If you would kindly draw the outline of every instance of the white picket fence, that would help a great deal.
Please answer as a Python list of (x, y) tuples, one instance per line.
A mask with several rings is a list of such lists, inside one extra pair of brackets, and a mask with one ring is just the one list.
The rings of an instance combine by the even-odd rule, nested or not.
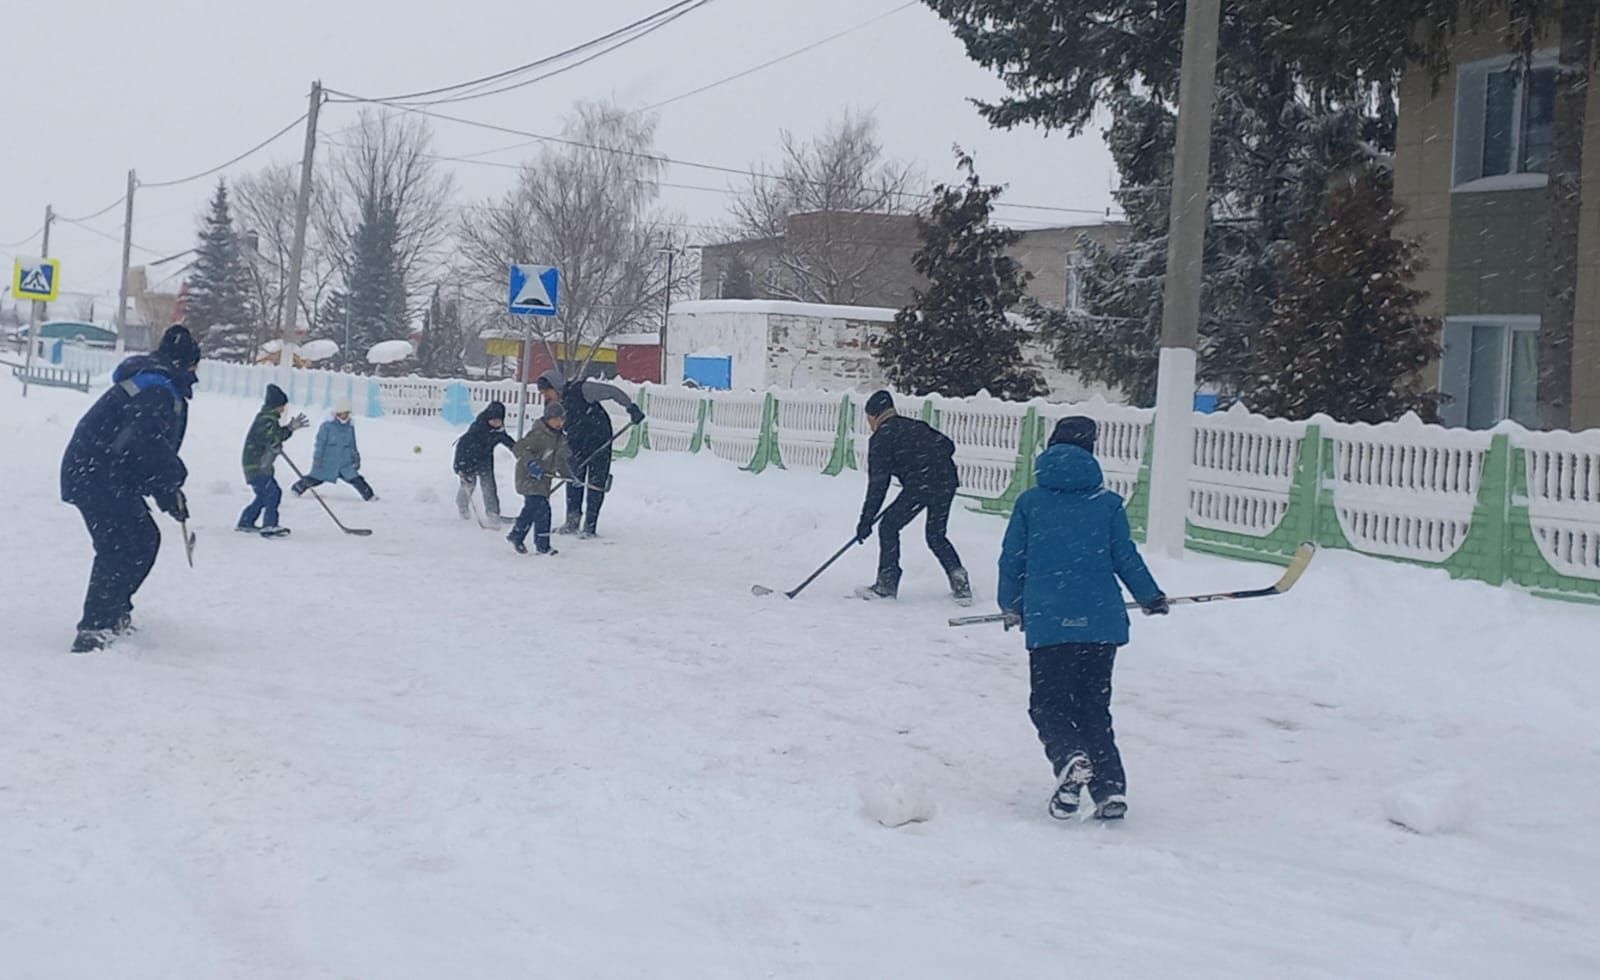
[[(1188, 517), (1193, 527), (1259, 539), (1275, 533), (1290, 511), (1292, 489), (1303, 465), (1316, 465), (1318, 491), (1329, 496), (1339, 530), (1353, 548), (1366, 553), (1435, 564), (1451, 561), (1469, 538), (1496, 432), (1521, 454), (1520, 492), (1507, 494), (1506, 511), (1523, 506), (1539, 552), (1554, 572), (1576, 579), (1600, 582), (1600, 433), (1531, 433), (1509, 423), (1494, 432), (1447, 429), (1410, 418), (1382, 425), (1341, 424), (1324, 418), (1299, 423), (1265, 418), (1236, 407), (1224, 413), (1196, 416)], [(619, 383), (649, 404), (648, 449), (664, 453), (703, 450), (742, 467), (773, 465), (814, 473), (851, 464), (865, 469), (870, 435), (860, 395), (813, 391), (724, 392)], [(1096, 400), (1082, 404), (896, 396), (899, 413), (928, 419), (954, 440), (964, 494), (992, 500), (1005, 500), (1056, 422), (1067, 415), (1089, 415), (1100, 424), (1097, 451), (1109, 487), (1130, 500), (1139, 486), (1154, 413)], [(295, 370), (286, 386), (279, 368), (206, 362), (199, 371), (201, 392), (258, 398), (268, 382), (283, 384), (297, 406), (326, 407), (344, 397), (363, 416), (439, 417), (462, 424), (491, 401), (503, 401), (515, 419), (520, 387), (518, 383), (365, 377), (326, 371)], [(105, 375), (117, 361), (111, 352), (68, 347), (64, 366)], [(1313, 444), (1305, 436), (1315, 422), (1325, 443)]]

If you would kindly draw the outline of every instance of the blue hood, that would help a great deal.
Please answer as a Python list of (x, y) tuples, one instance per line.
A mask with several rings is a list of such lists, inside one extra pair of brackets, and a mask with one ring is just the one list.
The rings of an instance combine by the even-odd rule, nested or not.
[(159, 355), (149, 354), (132, 356), (123, 361), (113, 372), (113, 384), (133, 379), (141, 382), (141, 387), (164, 382), (177, 394), (186, 400), (192, 397), (192, 386), (197, 379), (193, 374), (175, 366)]
[(1058, 444), (1047, 449), (1037, 459), (1035, 469), (1037, 485), (1049, 490), (1069, 492), (1090, 492), (1100, 489), (1104, 482), (1102, 470), (1096, 458), (1089, 452), (1076, 446), (1065, 444)]

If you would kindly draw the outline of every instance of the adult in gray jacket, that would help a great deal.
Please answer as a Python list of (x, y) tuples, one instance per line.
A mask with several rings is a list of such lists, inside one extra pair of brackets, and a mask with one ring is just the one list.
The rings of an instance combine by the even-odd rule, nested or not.
[(565, 432), (573, 467), (572, 480), (567, 486), (565, 523), (556, 533), (578, 535), (582, 538), (595, 538), (598, 517), (609, 484), (614, 428), (604, 402), (616, 402), (626, 409), (632, 424), (639, 424), (645, 417), (643, 412), (619, 387), (590, 379), (566, 380), (559, 370), (551, 369), (537, 379), (538, 390), (546, 403), (560, 400), (565, 412)]

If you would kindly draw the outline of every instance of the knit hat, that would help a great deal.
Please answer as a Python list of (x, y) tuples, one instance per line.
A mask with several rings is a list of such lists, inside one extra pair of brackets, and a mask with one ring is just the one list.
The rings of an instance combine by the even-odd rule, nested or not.
[(201, 348), (184, 324), (174, 324), (165, 331), (158, 347), (157, 353), (176, 366), (183, 368), (189, 368), (197, 364), (202, 358)]
[(886, 390), (879, 390), (869, 397), (865, 405), (865, 414), (870, 417), (876, 417), (894, 409), (895, 405), (891, 393)]
[(352, 413), (352, 404), (349, 398), (339, 398), (333, 403), (332, 410), (335, 415)]
[(1064, 444), (1075, 446), (1093, 453), (1096, 441), (1098, 428), (1094, 419), (1083, 416), (1072, 416), (1061, 419), (1056, 425), (1048, 441), (1049, 446)]
[(547, 403), (544, 407), (542, 417), (546, 421), (556, 419), (564, 419), (565, 415), (564, 408), (561, 402), (558, 400)]
[(506, 416), (506, 407), (501, 401), (492, 401), (480, 415), (480, 418), (486, 421), (496, 419), (504, 420)]
[(536, 380), (536, 386), (540, 389), (553, 389), (560, 391), (565, 385), (565, 378), (558, 369), (553, 368), (542, 373)]
[(268, 383), (265, 395), (265, 406), (271, 408), (275, 408), (283, 406), (288, 403), (288, 398), (284, 391), (276, 385)]

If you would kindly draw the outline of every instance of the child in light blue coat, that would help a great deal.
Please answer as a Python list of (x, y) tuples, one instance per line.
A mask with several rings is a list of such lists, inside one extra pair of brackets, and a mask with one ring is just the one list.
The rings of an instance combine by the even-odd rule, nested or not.
[(349, 400), (341, 400), (334, 405), (333, 416), (322, 424), (316, 437), (313, 464), (309, 474), (294, 484), (291, 489), (299, 497), (306, 489), (343, 480), (355, 488), (365, 501), (377, 500), (376, 494), (360, 473), (360, 459)]

